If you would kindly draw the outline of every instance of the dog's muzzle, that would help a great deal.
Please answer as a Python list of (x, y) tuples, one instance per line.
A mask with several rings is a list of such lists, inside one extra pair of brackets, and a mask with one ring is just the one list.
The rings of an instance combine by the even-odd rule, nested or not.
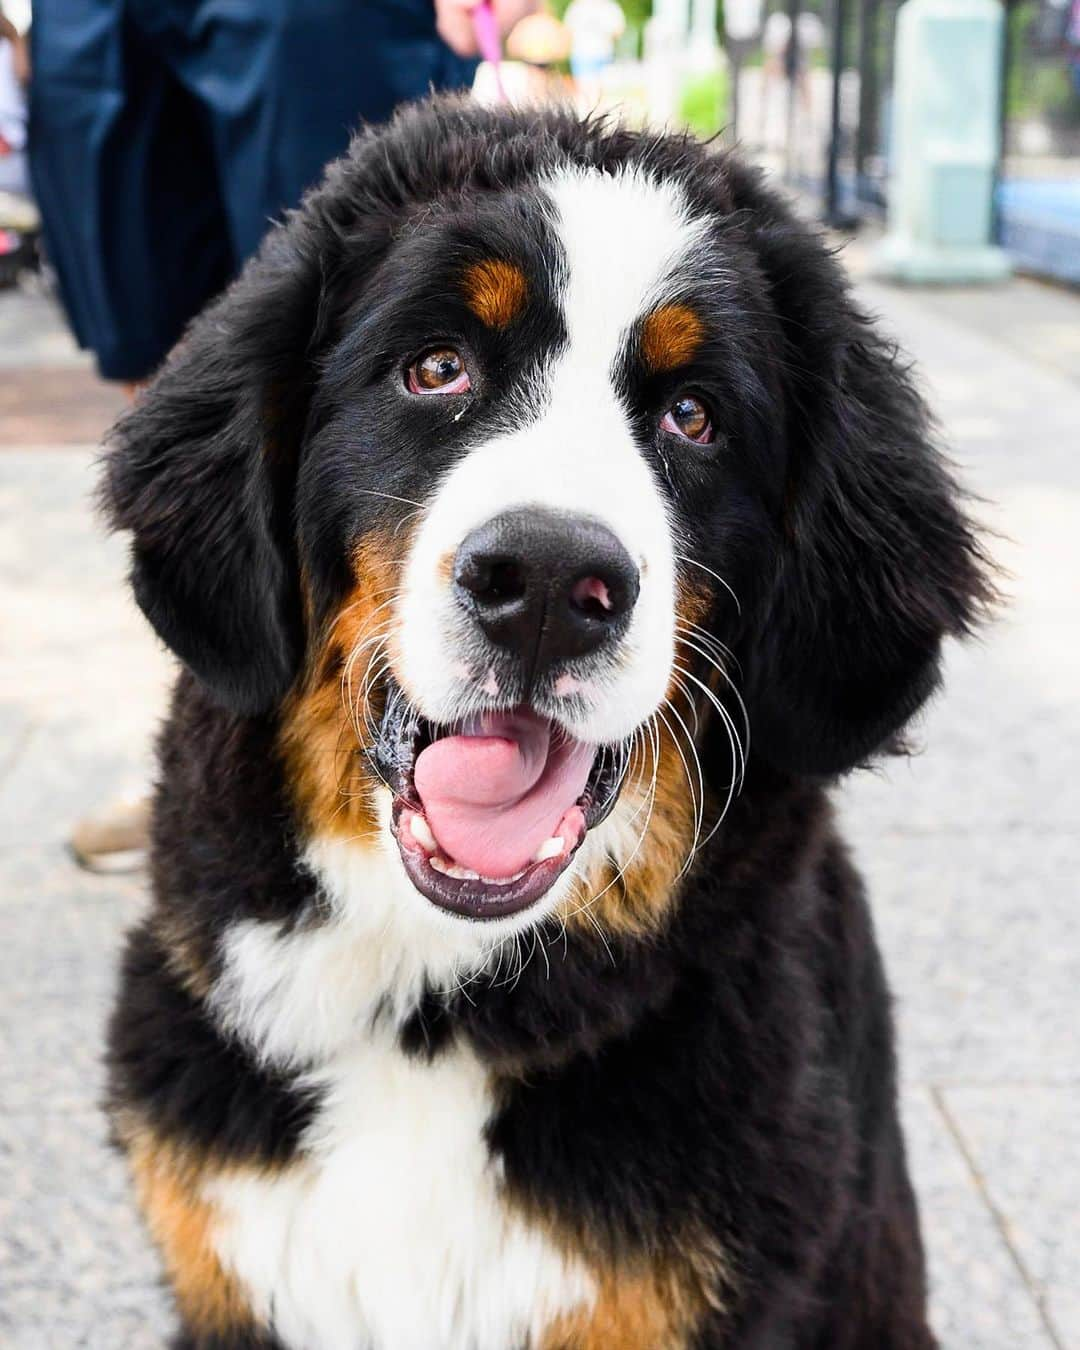
[(479, 715), (455, 726), (439, 726), (420, 716), (397, 687), (391, 685), (372, 756), (377, 773), (393, 792), (392, 827), (405, 869), (417, 890), (440, 908), (469, 919), (501, 919), (523, 911), (545, 895), (570, 864), (587, 833), (609, 815), (621, 791), (629, 761), (626, 747), (599, 747), (572, 740), (556, 724), (527, 708)]
[(545, 509), (529, 508), (504, 512), (471, 532), (459, 546), (454, 565), (454, 590), (457, 603), (501, 655), (515, 666), (516, 683), (526, 697), (536, 684), (556, 670), (613, 646), (628, 628), (640, 588), (639, 571), (616, 536), (598, 521)]

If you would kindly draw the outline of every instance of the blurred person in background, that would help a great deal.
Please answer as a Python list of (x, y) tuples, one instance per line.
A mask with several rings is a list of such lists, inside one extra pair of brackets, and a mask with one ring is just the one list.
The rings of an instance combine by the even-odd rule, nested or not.
[(29, 198), (29, 177), (26, 152), (27, 114), (24, 84), (28, 69), (25, 43), (16, 25), (0, 9), (0, 291), (15, 286), (21, 271), (32, 263), (35, 256), (34, 242), (37, 226), (37, 214)]
[(0, 6), (0, 191), (25, 194), (29, 186), (25, 158), (27, 110), (24, 90), (29, 76), (27, 45), (24, 37)]
[(572, 0), (564, 15), (564, 23), (570, 34), (571, 42), (570, 61), (572, 74), (580, 96), (587, 102), (595, 102), (601, 93), (604, 73), (614, 60), (616, 42), (625, 30), (625, 15), (616, 0)]
[(29, 81), (29, 65), (28, 44), (25, 36), (6, 13), (2, 4), (0, 4), (0, 45), (7, 48), (16, 79), (24, 86)]
[[(468, 88), (476, 72), (469, 0), (322, 0), (234, 0), (226, 6), (211, 0), (35, 0), (30, 45), (31, 173), (64, 306), (79, 344), (94, 351), (102, 376), (135, 384), (150, 376), (195, 313), (232, 278), (257, 246), (270, 221), (296, 203), (327, 162), (343, 153), (357, 124), (385, 119), (397, 104), (429, 91)], [(516, 17), (526, 6), (504, 2), (497, 8)]]
[[(6, 19), (1, 32), (28, 78), (30, 103), (29, 163), (48, 256), (56, 271), (63, 308), (79, 345), (94, 352), (101, 375), (135, 389), (153, 373), (195, 314), (234, 277), (272, 223), (318, 180), (325, 164), (343, 153), (358, 123), (385, 120), (399, 103), (435, 90), (466, 90), (474, 79), (477, 51), (471, 12), (477, 0), (229, 0), (34, 0), (28, 58), (24, 40)], [(79, 822), (70, 841), (77, 860), (95, 869), (137, 865), (146, 842), (149, 803), (143, 798), (110, 805), (101, 815)], [(503, 32), (536, 6), (529, 0), (493, 0)]]
[(767, 125), (769, 118), (769, 102), (775, 93), (785, 88), (797, 96), (803, 114), (808, 116), (812, 108), (810, 70), (825, 41), (824, 27), (819, 16), (805, 10), (798, 13), (794, 30), (790, 15), (784, 10), (775, 10), (768, 15), (762, 31), (762, 47), (761, 146), (771, 145)]

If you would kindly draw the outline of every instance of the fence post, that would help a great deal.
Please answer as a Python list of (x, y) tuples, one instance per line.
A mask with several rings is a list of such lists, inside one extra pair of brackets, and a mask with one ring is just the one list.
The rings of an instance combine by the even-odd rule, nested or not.
[(874, 255), (874, 270), (879, 276), (912, 283), (939, 282), (959, 283), (1000, 280), (1010, 272), (1005, 253), (993, 243), (993, 199), (1000, 148), (1000, 102), (1002, 8), (998, 0), (906, 0), (898, 12), (894, 86), (894, 121), (887, 235)]
[(853, 227), (856, 223), (850, 212), (841, 212), (839, 197), (839, 160), (841, 129), (841, 87), (846, 49), (845, 45), (847, 14), (846, 0), (833, 0), (832, 9), (833, 25), (831, 51), (830, 130), (827, 153), (824, 221), (832, 227), (845, 229)]

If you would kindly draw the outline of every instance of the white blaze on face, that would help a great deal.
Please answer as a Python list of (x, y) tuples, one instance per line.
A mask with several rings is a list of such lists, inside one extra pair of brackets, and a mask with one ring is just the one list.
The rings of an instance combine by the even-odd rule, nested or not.
[(508, 509), (535, 506), (597, 519), (614, 532), (640, 571), (641, 590), (631, 622), (604, 670), (583, 691), (589, 711), (567, 719), (568, 729), (580, 740), (608, 744), (626, 736), (663, 701), (673, 653), (675, 574), (670, 523), (660, 484), (633, 439), (626, 412), (616, 392), (614, 376), (634, 324), (661, 300), (663, 282), (700, 239), (703, 225), (693, 220), (679, 188), (630, 171), (614, 175), (569, 168), (546, 183), (555, 229), (565, 256), (565, 269), (556, 287), (569, 339), (537, 381), (528, 418), (467, 453), (439, 485), (416, 536), (407, 567), (400, 612), (401, 681), (422, 714), (434, 722), (450, 722), (491, 678), (487, 669), (474, 670), (471, 681), (462, 678), (462, 660), (467, 657), (468, 625), (455, 606), (444, 564), (472, 530)]

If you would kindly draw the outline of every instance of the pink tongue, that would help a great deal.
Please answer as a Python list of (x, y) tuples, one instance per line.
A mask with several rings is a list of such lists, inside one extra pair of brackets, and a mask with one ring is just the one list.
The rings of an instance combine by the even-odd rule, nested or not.
[(596, 755), (595, 747), (567, 740), (553, 746), (550, 724), (527, 712), (485, 715), (475, 735), (459, 735), (439, 739), (422, 751), (415, 764), (414, 780), (428, 822), (442, 852), (456, 864), (494, 879), (513, 875), (528, 864), (541, 844), (554, 835), (561, 819), (583, 793)]

